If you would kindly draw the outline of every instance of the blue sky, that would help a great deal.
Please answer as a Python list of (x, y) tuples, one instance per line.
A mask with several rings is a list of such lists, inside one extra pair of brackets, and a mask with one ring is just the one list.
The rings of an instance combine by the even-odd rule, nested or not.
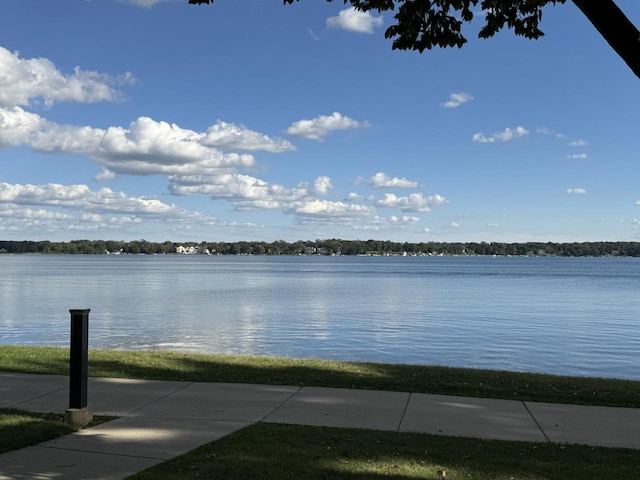
[[(212, 6), (188, 6), (185, 0), (103, 0), (64, 2), (6, 1), (0, 20), (0, 240), (142, 239), (161, 241), (311, 240), (329, 238), (407, 241), (640, 241), (640, 82), (571, 2), (543, 10), (544, 38), (531, 42), (505, 30), (489, 41), (475, 39), (483, 14), (463, 31), (470, 40), (464, 48), (415, 52), (393, 51), (383, 34), (393, 15), (357, 15), (342, 4), (307, 0), (285, 7), (280, 0), (219, 0)], [(618, 4), (635, 24), (640, 26), (640, 2), (619, 0)]]

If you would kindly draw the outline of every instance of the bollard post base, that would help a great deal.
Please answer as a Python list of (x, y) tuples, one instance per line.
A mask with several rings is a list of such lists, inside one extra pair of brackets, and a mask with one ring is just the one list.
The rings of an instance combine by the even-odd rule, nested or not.
[(87, 425), (92, 422), (93, 418), (93, 414), (91, 410), (85, 407), (86, 408), (72, 408), (66, 409), (64, 419), (66, 423), (76, 428), (81, 428)]

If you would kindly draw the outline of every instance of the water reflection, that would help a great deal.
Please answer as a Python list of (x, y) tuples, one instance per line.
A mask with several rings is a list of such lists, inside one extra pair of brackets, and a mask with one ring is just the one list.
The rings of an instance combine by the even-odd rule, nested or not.
[(636, 259), (467, 258), (186, 257), (164, 256), (0, 256), (0, 343), (66, 345), (68, 341), (69, 308), (90, 308), (90, 343), (92, 348), (164, 349), (241, 354), (277, 355), (511, 369), (571, 374), (640, 378), (637, 355), (640, 342), (635, 324), (640, 305), (640, 262)]

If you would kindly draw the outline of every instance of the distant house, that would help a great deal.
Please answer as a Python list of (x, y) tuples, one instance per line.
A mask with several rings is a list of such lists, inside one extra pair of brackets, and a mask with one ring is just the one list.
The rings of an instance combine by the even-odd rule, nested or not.
[(210, 255), (209, 249), (205, 246), (193, 246), (185, 247), (181, 245), (175, 248), (176, 254), (191, 255), (203, 254), (204, 255)]

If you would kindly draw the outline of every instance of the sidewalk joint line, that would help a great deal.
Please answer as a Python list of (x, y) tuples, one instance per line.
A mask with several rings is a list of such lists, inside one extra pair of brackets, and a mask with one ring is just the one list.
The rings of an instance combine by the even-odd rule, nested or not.
[[(298, 386), (295, 391), (294, 391), (288, 396), (283, 400), (269, 412), (260, 419), (257, 423), (261, 423), (268, 417), (274, 413), (286, 403), (293, 397), (301, 391), (303, 387), (302, 386)], [(257, 422), (252, 422), (255, 423)]]
[(137, 412), (142, 409), (150, 406), (166, 398), (179, 392), (192, 385), (197, 382), (188, 382), (187, 384), (160, 397), (130, 412), (125, 416), (119, 418), (124, 418), (132, 416)]
[(522, 404), (530, 416), (541, 432), (548, 443), (553, 443), (549, 438), (544, 430), (540, 424), (530, 410), (527, 405), (525, 401), (521, 401)]
[(94, 450), (90, 450), (75, 448), (67, 448), (54, 446), (36, 445), (35, 446), (46, 449), (74, 452), (88, 453), (119, 457), (135, 458), (144, 459), (155, 460), (159, 460), (165, 462), (176, 456), (174, 454), (171, 458), (162, 457), (156, 457), (136, 455), (131, 455), (127, 454), (106, 452)]
[(408, 406), (410, 401), (413, 394), (412, 392), (408, 392), (409, 394), (399, 422), (398, 427), (396, 430), (396, 433), (399, 433), (404, 420), (404, 418), (408, 409)]
[(37, 400), (50, 395), (64, 391), (69, 389), (69, 386), (64, 387), (49, 391), (46, 393), (32, 397), (26, 400), (21, 401), (18, 403), (11, 404), (6, 407), (9, 408), (18, 408), (23, 404)]

